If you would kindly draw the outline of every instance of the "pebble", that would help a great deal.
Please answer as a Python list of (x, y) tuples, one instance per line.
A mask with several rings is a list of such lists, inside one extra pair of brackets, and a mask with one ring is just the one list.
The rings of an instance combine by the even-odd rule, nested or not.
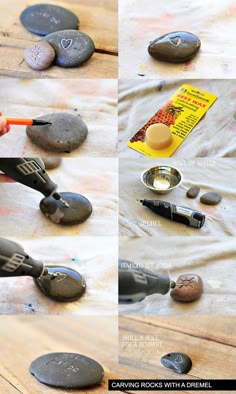
[(79, 194), (66, 192), (60, 194), (62, 198), (69, 204), (69, 208), (65, 206), (62, 201), (56, 199), (51, 196), (44, 198), (40, 201), (40, 209), (44, 215), (54, 223), (59, 224), (68, 225), (72, 225), (81, 223), (88, 219), (92, 212), (92, 206), (89, 200), (85, 197)]
[(57, 168), (61, 165), (62, 161), (62, 159), (60, 158), (46, 157), (48, 158), (43, 158), (43, 160), (45, 167), (46, 170), (49, 170)]
[(42, 119), (48, 121), (52, 123), (51, 125), (39, 126), (27, 126), (26, 131), (27, 135), (34, 144), (46, 150), (52, 151), (60, 153), (64, 152), (68, 153), (80, 146), (87, 136), (88, 130), (87, 125), (82, 120), (79, 116), (73, 114), (63, 113), (51, 113), (53, 114), (44, 115), (35, 119)]
[(89, 59), (93, 54), (95, 50), (94, 42), (89, 36), (84, 33), (73, 30), (66, 30), (62, 31), (59, 31), (48, 35), (43, 39), (53, 46), (56, 53), (56, 65), (66, 68), (77, 67), (81, 65)]
[(165, 367), (173, 370), (177, 373), (182, 374), (187, 374), (190, 370), (192, 366), (192, 362), (189, 356), (183, 353), (177, 352), (173, 352), (168, 354), (167, 354), (161, 358), (161, 362)]
[(194, 186), (189, 189), (188, 190), (186, 194), (188, 198), (196, 198), (200, 191), (200, 187), (198, 186)]
[(176, 286), (175, 288), (171, 290), (170, 295), (175, 301), (184, 302), (191, 302), (196, 300), (200, 298), (203, 292), (203, 283), (201, 277), (195, 274), (183, 274), (178, 277), (178, 278), (176, 282)]
[(78, 30), (79, 26), (79, 19), (75, 14), (68, 10), (62, 7), (50, 4), (36, 4), (26, 8), (21, 14), (20, 17), (21, 22), (27, 30), (31, 32), (42, 36), (47, 35), (54, 32), (62, 30), (71, 29)]
[(215, 192), (208, 192), (200, 197), (201, 204), (202, 203), (208, 205), (216, 205), (222, 200), (222, 196), (219, 194)]
[(39, 71), (44, 70), (50, 67), (55, 58), (55, 51), (53, 47), (49, 44), (47, 42), (39, 41), (39, 42), (35, 44), (31, 47), (26, 49), (24, 52), (24, 58), (27, 65), (31, 68)]
[(83, 277), (76, 271), (70, 268), (61, 266), (56, 266), (46, 266), (45, 274), (34, 280), (36, 284), (45, 295), (50, 298), (57, 301), (64, 302), (69, 302), (74, 301), (80, 298), (84, 294), (86, 287), (86, 283)]
[(158, 60), (174, 63), (186, 62), (191, 59), (196, 55), (200, 48), (201, 44), (200, 39), (195, 35), (191, 33), (182, 31), (178, 31), (166, 34), (158, 38), (151, 42), (148, 48), (148, 51), (151, 56)]
[(98, 385), (100, 384), (104, 376), (104, 369), (98, 362), (86, 356), (75, 353), (50, 353), (39, 357), (32, 362), (29, 368), (30, 373), (35, 376), (38, 381), (50, 386), (64, 388), (83, 388)]

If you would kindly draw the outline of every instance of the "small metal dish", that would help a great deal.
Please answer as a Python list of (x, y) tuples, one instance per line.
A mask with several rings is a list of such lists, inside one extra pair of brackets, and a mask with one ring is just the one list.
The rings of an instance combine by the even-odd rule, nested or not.
[(160, 165), (159, 166), (152, 167), (144, 171), (141, 175), (141, 180), (144, 185), (149, 189), (159, 194), (165, 194), (175, 189), (181, 184), (182, 180), (182, 175), (180, 171), (173, 167)]

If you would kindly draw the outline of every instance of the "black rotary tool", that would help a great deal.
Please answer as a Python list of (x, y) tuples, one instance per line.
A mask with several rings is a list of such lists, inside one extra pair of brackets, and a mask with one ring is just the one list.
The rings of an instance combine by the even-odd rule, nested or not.
[(179, 206), (169, 202), (161, 200), (149, 200), (145, 199), (140, 201), (142, 205), (148, 207), (152, 211), (157, 214), (173, 221), (181, 223), (196, 228), (200, 228), (204, 225), (205, 219), (205, 215), (199, 211), (183, 206)]
[(57, 200), (61, 200), (61, 201), (66, 207), (70, 207), (69, 206), (66, 201), (65, 202), (57, 191), (57, 186), (50, 178), (45, 170), (44, 162), (39, 158), (0, 158), (0, 170), (8, 176), (16, 181), (42, 193), (46, 197), (51, 196)]
[(175, 282), (170, 280), (169, 276), (166, 274), (161, 274), (153, 272), (137, 265), (129, 261), (125, 260), (119, 260), (119, 303), (129, 304), (142, 301), (145, 297), (156, 293), (164, 295), (171, 289), (175, 287)]

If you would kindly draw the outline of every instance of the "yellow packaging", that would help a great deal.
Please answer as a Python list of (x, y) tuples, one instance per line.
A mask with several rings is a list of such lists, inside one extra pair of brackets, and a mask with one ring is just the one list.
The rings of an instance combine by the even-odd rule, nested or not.
[[(156, 112), (154, 115), (127, 143), (129, 147), (151, 158), (163, 158), (170, 157), (184, 140), (217, 99), (217, 96), (196, 87), (190, 85), (184, 84), (173, 94), (169, 102)], [(156, 123), (161, 123), (166, 125), (169, 127), (173, 137), (173, 141), (169, 147), (161, 150), (155, 150), (148, 147), (145, 142), (145, 134), (148, 127)]]

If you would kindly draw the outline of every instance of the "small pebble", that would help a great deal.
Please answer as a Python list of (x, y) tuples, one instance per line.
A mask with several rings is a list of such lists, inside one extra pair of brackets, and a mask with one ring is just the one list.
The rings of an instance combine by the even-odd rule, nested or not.
[(45, 167), (46, 170), (49, 170), (57, 168), (61, 165), (62, 161), (62, 159), (60, 158), (46, 157), (48, 158), (43, 158), (43, 160)]
[(41, 116), (35, 119), (40, 119), (45, 120), (51, 122), (51, 124), (43, 126), (28, 126), (26, 129), (26, 134), (34, 144), (46, 150), (61, 153), (68, 153), (75, 149), (79, 147), (86, 138), (88, 133), (88, 128), (84, 121), (78, 116), (73, 114), (67, 113), (61, 112), (63, 113), (54, 113), (46, 115)]
[(55, 52), (53, 47), (49, 44), (47, 42), (39, 41), (31, 47), (26, 49), (24, 52), (24, 58), (27, 65), (31, 68), (38, 71), (43, 70), (44, 70), (50, 67), (50, 66), (54, 60), (55, 56)]
[(174, 370), (176, 373), (183, 374), (187, 374), (190, 370), (192, 366), (192, 362), (190, 358), (190, 357), (183, 353), (175, 352), (167, 354), (161, 358), (161, 362), (166, 368)]
[(200, 197), (201, 204), (202, 203), (208, 205), (216, 205), (222, 200), (222, 196), (219, 194), (215, 192), (208, 192)]
[(79, 224), (83, 222), (88, 219), (92, 212), (92, 206), (89, 200), (85, 197), (79, 194), (66, 192), (67, 193), (60, 193), (61, 197), (69, 204), (69, 208), (65, 206), (62, 201), (56, 199), (51, 196), (44, 198), (40, 201), (40, 209), (44, 215), (54, 223), (58, 224), (69, 225)]
[(98, 385), (100, 384), (104, 376), (104, 370), (98, 362), (86, 356), (75, 353), (50, 353), (39, 357), (32, 362), (29, 368), (30, 373), (35, 376), (37, 380), (49, 386), (64, 388), (76, 388), (81, 389), (87, 387)]
[(176, 282), (176, 286), (175, 288), (171, 290), (170, 295), (175, 301), (184, 302), (191, 302), (196, 300), (200, 298), (203, 292), (203, 283), (201, 277), (195, 274), (183, 274), (178, 277), (178, 278)]
[(95, 50), (94, 42), (87, 34), (73, 30), (63, 30), (48, 35), (43, 39), (53, 46), (56, 53), (56, 65), (66, 68), (76, 67), (81, 66), (84, 62), (88, 61), (93, 54)]
[(186, 62), (191, 59), (196, 55), (200, 48), (201, 44), (200, 39), (195, 35), (191, 33), (182, 31), (178, 31), (166, 34), (158, 38), (151, 42), (148, 48), (148, 51), (151, 56), (158, 60), (174, 63)]
[(187, 194), (186, 192), (187, 197), (192, 198), (196, 198), (200, 191), (200, 187), (198, 186), (195, 186), (191, 187), (189, 190), (188, 188)]
[(36, 4), (26, 8), (21, 14), (20, 17), (21, 22), (27, 30), (33, 33), (43, 36), (57, 31), (69, 29), (73, 29), (78, 30), (79, 26), (79, 19), (75, 14), (68, 10), (62, 7), (50, 4)]
[(76, 271), (70, 268), (61, 266), (46, 266), (45, 273), (38, 278), (33, 280), (35, 283), (46, 296), (54, 300), (62, 302), (71, 302), (76, 300), (80, 298), (84, 293), (86, 288), (86, 284), (84, 278)]

